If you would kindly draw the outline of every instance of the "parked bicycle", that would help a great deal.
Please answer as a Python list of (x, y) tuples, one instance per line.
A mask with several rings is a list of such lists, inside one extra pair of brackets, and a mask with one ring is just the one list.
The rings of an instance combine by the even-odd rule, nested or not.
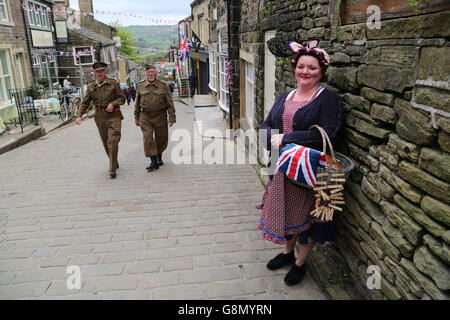
[(61, 89), (58, 93), (60, 105), (60, 116), (63, 121), (65, 121), (72, 117), (76, 115), (77, 111), (77, 109), (81, 101), (80, 97), (76, 94), (73, 94), (73, 91), (69, 89)]

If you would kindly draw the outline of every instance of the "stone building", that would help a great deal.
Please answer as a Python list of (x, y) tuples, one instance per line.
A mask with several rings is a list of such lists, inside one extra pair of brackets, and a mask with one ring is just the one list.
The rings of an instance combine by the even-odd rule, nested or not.
[(119, 79), (119, 56), (115, 41), (112, 39), (115, 35), (115, 29), (95, 19), (92, 4), (92, 0), (87, 0), (79, 1), (80, 12), (70, 9), (68, 0), (62, 0), (57, 5), (59, 13), (56, 14), (55, 22), (58, 31), (57, 46), (58, 51), (63, 53), (58, 57), (59, 61), (61, 77), (59, 78), (61, 83), (66, 75), (70, 75), (74, 85), (79, 86), (81, 82), (80, 73), (80, 65), (81, 65), (83, 81), (84, 84), (94, 79), (94, 77), (91, 67), (94, 62), (100, 60), (105, 62), (109, 65), (108, 70), (108, 76), (114, 78)]
[(50, 0), (32, 0), (28, 1), (22, 1), (24, 8), (24, 16), (26, 36), (30, 53), (32, 60), (32, 69), (35, 82), (46, 88), (50, 94), (54, 85), (58, 80), (58, 67), (56, 43), (56, 32), (54, 26), (54, 8), (55, 2)]
[(230, 89), (227, 85), (226, 80), (226, 63), (228, 59), (228, 35), (227, 12), (227, 6), (222, 0), (211, 0), (209, 4), (210, 22), (209, 62), (209, 89), (211, 90), (211, 94), (217, 99), (219, 107), (225, 112), (227, 116), (229, 115), (230, 93)]
[(209, 29), (210, 18), (208, 6), (209, 6), (209, 0), (196, 0), (191, 3), (192, 16), (192, 20), (190, 23), (190, 32), (189, 38), (192, 43), (193, 33), (200, 39), (199, 49), (195, 49), (192, 45), (190, 54), (191, 66), (191, 72), (195, 74), (197, 78), (197, 81), (195, 94), (209, 94), (209, 60), (208, 45), (210, 42), (210, 27)]
[(27, 46), (27, 36), (25, 32), (24, 13), (20, 1), (12, 0), (1, 0), (0, 3), (0, 91), (0, 110), (12, 103), (9, 93), (9, 89), (23, 88), (27, 88), (31, 86), (33, 82), (33, 77), (31, 69), (31, 60)]
[[(418, 14), (404, 0), (344, 1), (338, 6), (337, 1), (321, 0), (294, 1), (289, 0), (257, 1), (241, 0), (241, 14), (239, 63), (240, 67), (240, 99), (239, 122), (241, 126), (258, 128), (272, 106), (275, 96), (296, 87), (295, 77), (290, 69), (290, 58), (274, 57), (267, 48), (266, 41), (276, 36), (305, 43), (311, 37), (321, 37), (320, 45), (331, 55), (331, 65), (328, 71), (329, 81), (323, 85), (342, 96), (346, 113), (345, 118), (344, 143), (338, 148), (354, 160), (356, 167), (346, 185), (345, 196), (346, 205), (343, 214), (336, 214), (338, 233), (333, 252), (339, 257), (342, 269), (337, 281), (350, 283), (360, 296), (369, 299), (449, 299), (450, 281), (450, 230), (450, 105), (449, 100), (450, 48), (448, 40), (450, 29), (450, 9), (448, 1), (430, 1), (421, 5)], [(381, 288), (369, 290), (365, 284), (370, 274), (366, 271), (373, 264), (381, 269)], [(381, 11), (380, 26), (369, 22), (368, 5), (376, 5)], [(339, 285), (325, 282), (325, 288), (332, 298)], [(314, 254), (309, 261), (313, 265), (319, 255)], [(350, 276), (344, 279), (344, 271)], [(330, 270), (327, 277), (335, 274)]]
[[(184, 34), (187, 38), (191, 34), (190, 23), (192, 21), (191, 17), (186, 17), (186, 18), (178, 22), (178, 32)], [(181, 61), (178, 59), (179, 73), (180, 78), (187, 79), (189, 75), (190, 65), (190, 59), (187, 59), (183, 61)], [(177, 47), (178, 51), (180, 48), (179, 44), (180, 40), (180, 36), (179, 34)]]

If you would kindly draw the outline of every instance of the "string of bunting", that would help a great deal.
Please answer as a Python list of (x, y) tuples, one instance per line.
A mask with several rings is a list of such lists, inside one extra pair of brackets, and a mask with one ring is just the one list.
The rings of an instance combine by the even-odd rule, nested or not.
[(95, 50), (85, 49), (83, 50), (77, 50), (75, 54), (73, 52), (55, 51), (47, 51), (35, 52), (31, 55), (34, 56), (46, 56), (50, 58), (53, 57), (60, 56), (64, 56), (68, 57), (69, 56), (73, 56), (78, 57), (92, 54), (93, 53), (97, 51)]
[[(169, 25), (178, 24), (178, 20), (166, 19), (161, 19), (153, 17), (149, 17), (134, 13), (121, 12), (117, 11), (103, 10), (95, 10), (95, 15), (109, 15), (119, 17), (129, 17), (141, 19), (146, 20), (155, 24), (162, 24)], [(94, 16), (94, 14), (89, 12), (83, 12), (69, 8), (68, 9), (62, 8), (58, 9), (56, 6), (53, 10), (48, 6), (44, 11), (56, 13), (73, 13), (85, 16)], [(22, 4), (22, 9), (25, 11), (39, 12), (44, 10), (44, 9), (38, 6), (38, 8), (31, 3), (28, 2), (31, 0), (25, 0)]]

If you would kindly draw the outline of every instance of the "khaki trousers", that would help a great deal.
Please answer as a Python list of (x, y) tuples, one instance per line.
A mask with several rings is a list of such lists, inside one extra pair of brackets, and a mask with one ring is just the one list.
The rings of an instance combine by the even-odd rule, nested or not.
[(168, 143), (168, 130), (167, 113), (164, 109), (163, 115), (157, 115), (155, 118), (152, 114), (146, 113), (141, 113), (140, 118), (140, 127), (143, 135), (144, 151), (146, 157), (156, 156), (158, 153), (162, 153), (166, 150)]
[(109, 172), (115, 172), (118, 166), (118, 145), (121, 138), (121, 120), (119, 116), (115, 113), (109, 113), (96, 110), (95, 115), (95, 122), (97, 126), (105, 151), (109, 159)]

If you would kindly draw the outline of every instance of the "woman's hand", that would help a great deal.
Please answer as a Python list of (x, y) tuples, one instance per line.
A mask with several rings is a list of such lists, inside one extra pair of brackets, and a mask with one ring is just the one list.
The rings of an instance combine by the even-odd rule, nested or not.
[(275, 149), (279, 149), (282, 144), (282, 141), (284, 134), (274, 134), (276, 135), (272, 135), (271, 139), (271, 143), (272, 145)]

